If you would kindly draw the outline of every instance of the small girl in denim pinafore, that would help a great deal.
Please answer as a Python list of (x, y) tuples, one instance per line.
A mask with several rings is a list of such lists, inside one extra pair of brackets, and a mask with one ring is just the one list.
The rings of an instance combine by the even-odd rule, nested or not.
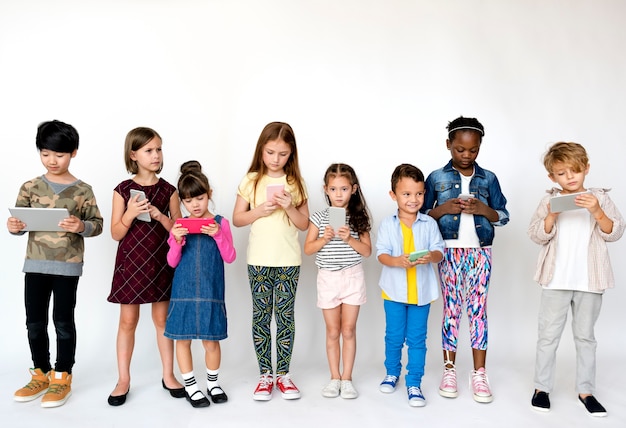
[(217, 381), (221, 359), (221, 353), (219, 341), (227, 337), (227, 325), (225, 300), (224, 262), (230, 263), (235, 260), (236, 255), (229, 223), (225, 218), (211, 213), (208, 208), (212, 192), (207, 177), (202, 173), (201, 166), (197, 161), (188, 161), (181, 166), (181, 176), (178, 182), (178, 193), (185, 208), (189, 213), (189, 217), (177, 220), (170, 232), (168, 243), (170, 247), (167, 257), (168, 264), (176, 268), (173, 279), (171, 296), (165, 330), (165, 336), (176, 341), (176, 352), (178, 365), (185, 383), (186, 398), (193, 407), (208, 407), (210, 402), (200, 389), (194, 377), (191, 344), (192, 339), (201, 339), (205, 350), (205, 359), (207, 371), (207, 394), (214, 403), (222, 403), (227, 401), (227, 396)]

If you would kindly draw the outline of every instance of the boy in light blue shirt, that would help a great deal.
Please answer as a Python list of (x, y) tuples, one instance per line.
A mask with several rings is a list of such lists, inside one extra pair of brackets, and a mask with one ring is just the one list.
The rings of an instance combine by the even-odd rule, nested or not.
[[(410, 407), (424, 407), (426, 402), (421, 390), (421, 382), (425, 365), (427, 325), (430, 303), (438, 298), (439, 294), (438, 280), (431, 263), (437, 263), (443, 259), (444, 242), (435, 220), (419, 211), (424, 201), (425, 186), (423, 173), (415, 166), (408, 164), (400, 164), (392, 173), (390, 197), (397, 203), (398, 208), (396, 213), (383, 219), (378, 230), (376, 246), (378, 260), (383, 266), (379, 283), (384, 303), (386, 325), (385, 336), (385, 361), (386, 375), (379, 388), (381, 392), (388, 393), (394, 392), (400, 375), (402, 350), (406, 341), (408, 354), (407, 371), (405, 379)], [(418, 255), (421, 250), (427, 251)]]

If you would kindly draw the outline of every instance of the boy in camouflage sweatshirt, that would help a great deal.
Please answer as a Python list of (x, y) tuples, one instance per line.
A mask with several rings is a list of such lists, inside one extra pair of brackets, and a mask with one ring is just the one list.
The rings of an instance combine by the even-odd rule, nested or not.
[[(31, 381), (25, 386), (14, 393), (14, 400), (21, 402), (31, 401), (43, 395), (41, 407), (57, 407), (63, 405), (71, 394), (71, 382), (76, 346), (76, 332), (74, 318), (78, 281), (83, 271), (84, 237), (96, 236), (102, 233), (103, 223), (91, 186), (74, 177), (68, 170), (71, 159), (76, 156), (79, 140), (77, 131), (70, 125), (56, 120), (39, 124), (36, 141), (42, 164), (47, 170), (46, 174), (28, 181), (21, 186), (16, 203), (16, 207), (66, 208), (71, 215), (58, 225), (65, 231), (29, 231), (26, 256), (23, 268), (25, 275), (25, 302), (28, 337), (34, 368), (30, 369)], [(50, 296), (53, 296), (53, 320), (57, 336), (57, 357), (54, 370), (50, 363), (49, 340), (47, 331)], [(10, 217), (7, 222), (9, 232), (16, 235), (24, 234), (25, 223), (14, 217)]]

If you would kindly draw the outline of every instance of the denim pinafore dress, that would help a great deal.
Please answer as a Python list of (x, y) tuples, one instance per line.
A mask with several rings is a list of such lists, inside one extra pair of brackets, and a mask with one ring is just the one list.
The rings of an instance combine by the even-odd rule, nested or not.
[[(183, 248), (180, 262), (175, 270), (172, 285), (172, 289), (164, 335), (172, 340), (186, 340), (197, 339), (215, 341), (227, 338), (227, 321), (224, 294), (225, 296), (224, 263), (215, 240), (207, 234), (189, 234), (185, 236), (186, 242)], [(222, 217), (218, 215), (214, 218), (220, 225)]]

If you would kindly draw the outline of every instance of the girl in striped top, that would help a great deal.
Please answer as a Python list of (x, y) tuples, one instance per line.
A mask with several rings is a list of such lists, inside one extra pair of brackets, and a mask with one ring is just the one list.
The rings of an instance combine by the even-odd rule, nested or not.
[[(308, 256), (316, 253), (316, 264), (318, 268), (317, 285), (317, 306), (321, 308), (326, 326), (326, 348), (331, 380), (322, 391), (322, 395), (330, 398), (340, 396), (347, 399), (357, 398), (358, 394), (352, 383), (352, 371), (355, 359), (356, 345), (356, 324), (360, 306), (366, 302), (366, 286), (362, 264), (362, 258), (371, 255), (371, 219), (355, 171), (349, 165), (336, 163), (329, 166), (324, 176), (324, 190), (326, 201), (330, 206), (311, 215), (309, 227), (303, 250)], [(345, 210), (345, 221), (334, 224), (329, 219), (330, 211), (337, 208)], [(343, 371), (339, 371), (341, 360)]]

